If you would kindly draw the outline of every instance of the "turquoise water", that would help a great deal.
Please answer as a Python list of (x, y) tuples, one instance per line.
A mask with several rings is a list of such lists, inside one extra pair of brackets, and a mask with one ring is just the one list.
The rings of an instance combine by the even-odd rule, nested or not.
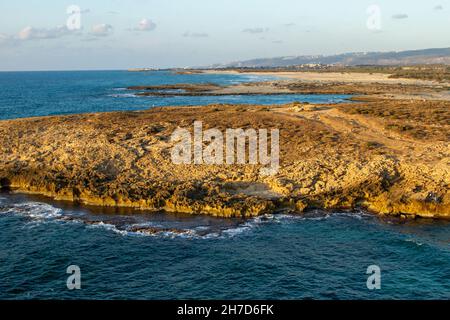
[[(363, 212), (334, 212), (312, 211), (302, 215), (280, 213), (246, 220), (120, 210), (80, 207), (39, 197), (0, 193), (0, 299), (194, 299), (397, 299), (450, 299), (450, 222), (429, 220), (405, 221), (382, 219)], [(203, 104), (232, 101), (242, 103), (282, 103), (295, 100), (327, 102), (340, 102), (345, 96), (168, 97), (162, 98), (129, 96), (123, 88), (130, 85), (187, 82), (234, 83), (256, 79), (241, 76), (185, 75), (130, 73), (120, 71), (100, 72), (0, 73), (0, 119), (30, 116), (116, 110), (138, 110), (157, 105)], [(366, 270), (369, 265), (378, 265), (381, 270), (381, 289), (372, 291), (366, 288)], [(67, 290), (66, 285), (68, 265), (79, 265), (81, 272), (81, 290)]]

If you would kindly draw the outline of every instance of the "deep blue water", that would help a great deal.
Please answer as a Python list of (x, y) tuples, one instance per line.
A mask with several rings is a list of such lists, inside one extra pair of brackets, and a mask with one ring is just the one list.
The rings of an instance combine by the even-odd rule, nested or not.
[(275, 79), (271, 77), (261, 77), (249, 75), (224, 75), (204, 74), (182, 75), (162, 71), (158, 72), (97, 71), (81, 71), (79, 72), (0, 72), (0, 119), (7, 119), (23, 117), (94, 112), (129, 110), (141, 110), (150, 108), (154, 106), (205, 105), (215, 103), (245, 103), (274, 104), (295, 101), (303, 101), (323, 103), (330, 102), (339, 102), (348, 97), (344, 95), (286, 95), (266, 96), (262, 95), (250, 96), (227, 96), (219, 97), (215, 96), (189, 97), (150, 97), (134, 96), (135, 91), (125, 90), (130, 86), (187, 83), (204, 83), (231, 84), (259, 80), (266, 80)]
[[(291, 299), (302, 298), (327, 299), (450, 299), (450, 222), (428, 220), (408, 221), (386, 220), (361, 212), (310, 212), (304, 215), (277, 214), (246, 220), (181, 215), (80, 207), (39, 197), (2, 193), (0, 197), (0, 299), (124, 299), (192, 299)], [(156, 105), (206, 104), (215, 102), (252, 103), (282, 103), (295, 100), (327, 102), (341, 102), (344, 96), (196, 97), (143, 98), (130, 96), (122, 88), (130, 85), (193, 82), (233, 83), (256, 79), (238, 75), (173, 75), (166, 73), (131, 73), (119, 71), (104, 72), (0, 73), (0, 119), (43, 115), (116, 110), (140, 110)], [(66, 287), (66, 267), (77, 264), (81, 270), (81, 290), (70, 291)], [(366, 288), (366, 270), (369, 265), (378, 265), (381, 270), (381, 289), (373, 291)], [(132, 231), (137, 227), (152, 227), (153, 233)]]
[[(41, 298), (88, 299), (289, 299), (313, 298), (318, 299), (450, 299), (450, 223), (442, 221), (412, 221), (404, 223), (380, 219), (364, 213), (339, 213), (311, 212), (305, 215), (270, 215), (248, 220), (219, 219), (210, 217), (167, 214), (144, 214), (99, 212), (17, 195), (2, 194), (0, 200), (0, 298), (15, 299)], [(70, 291), (66, 287), (66, 268), (70, 265), (79, 265), (81, 272), (81, 290)], [(376, 264), (381, 268), (381, 290), (371, 291), (366, 288), (367, 266)], [(135, 226), (150, 226), (178, 231), (164, 231), (151, 235), (128, 231)]]

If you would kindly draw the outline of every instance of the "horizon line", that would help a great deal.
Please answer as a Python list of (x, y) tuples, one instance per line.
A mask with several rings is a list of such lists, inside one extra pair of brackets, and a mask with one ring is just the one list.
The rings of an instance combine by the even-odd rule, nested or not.
[(116, 68), (86, 69), (82, 68), (68, 69), (52, 69), (18, 70), (0, 70), (0, 73), (11, 72), (69, 72), (80, 71), (78, 72), (87, 71), (126, 71), (136, 69), (154, 69), (154, 71), (162, 70), (185, 69), (211, 69), (218, 68), (212, 66), (217, 66), (240, 62), (244, 62), (261, 59), (273, 59), (287, 57), (308, 57), (315, 56), (330, 57), (347, 54), (368, 53), (394, 53), (408, 52), (430, 50), (437, 50), (450, 49), (450, 47), (427, 47), (429, 48), (413, 49), (394, 50), (384, 51), (343, 51), (339, 53), (329, 54), (324, 54), (294, 55), (263, 57), (240, 60), (230, 61), (231, 62), (214, 63), (207, 66), (196, 66), (174, 67), (138, 67)]

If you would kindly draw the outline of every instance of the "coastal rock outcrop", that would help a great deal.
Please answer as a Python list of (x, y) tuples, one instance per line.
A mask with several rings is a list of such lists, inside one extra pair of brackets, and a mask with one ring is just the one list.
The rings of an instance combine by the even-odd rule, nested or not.
[[(309, 208), (348, 209), (362, 207), (379, 214), (445, 218), (450, 217), (450, 149), (448, 141), (442, 132), (449, 132), (449, 124), (427, 124), (427, 119), (414, 122), (417, 112), (424, 112), (411, 106), (409, 118), (403, 120), (395, 117), (397, 110), (394, 104), (389, 110), (386, 101), (371, 101), (371, 110), (383, 107), (392, 113), (368, 114), (355, 112), (352, 104), (315, 106), (306, 112), (298, 112), (295, 105), (275, 106), (248, 106), (218, 105), (202, 107), (161, 108), (138, 112), (118, 112), (46, 117), (0, 121), (0, 182), (2, 187), (91, 205), (132, 207), (138, 209), (162, 210), (229, 217), (250, 217), (283, 209), (300, 212)], [(223, 131), (229, 128), (278, 128), (280, 133), (280, 167), (276, 175), (260, 175), (261, 164), (173, 164), (170, 153), (173, 146), (170, 136), (179, 127), (192, 130), (193, 121), (203, 121), (204, 128), (214, 128)], [(430, 102), (426, 112), (448, 113), (448, 105)], [(407, 123), (414, 129), (403, 131), (386, 125), (392, 120), (399, 124)], [(425, 132), (422, 136), (409, 133), (420, 127)], [(403, 104), (419, 103), (411, 101)]]

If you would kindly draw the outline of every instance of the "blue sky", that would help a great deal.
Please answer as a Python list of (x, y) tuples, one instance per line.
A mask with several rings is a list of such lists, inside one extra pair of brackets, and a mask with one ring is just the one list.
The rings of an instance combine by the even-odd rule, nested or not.
[[(0, 70), (65, 70), (88, 69), (121, 69), (135, 67), (177, 67), (194, 66), (264, 57), (318, 54), (331, 54), (354, 51), (381, 51), (415, 49), (435, 47), (450, 47), (450, 0), (404, 0), (388, 1), (344, 0), (340, 1), (326, 0), (303, 1), (299, 0), (92, 0), (53, 1), (49, 0), (17, 0), (0, 2)], [(74, 4), (81, 9), (80, 30), (67, 30), (66, 23), (68, 18), (67, 7)], [(367, 8), (375, 3), (380, 9), (380, 28), (370, 30), (367, 26), (368, 15)]]

